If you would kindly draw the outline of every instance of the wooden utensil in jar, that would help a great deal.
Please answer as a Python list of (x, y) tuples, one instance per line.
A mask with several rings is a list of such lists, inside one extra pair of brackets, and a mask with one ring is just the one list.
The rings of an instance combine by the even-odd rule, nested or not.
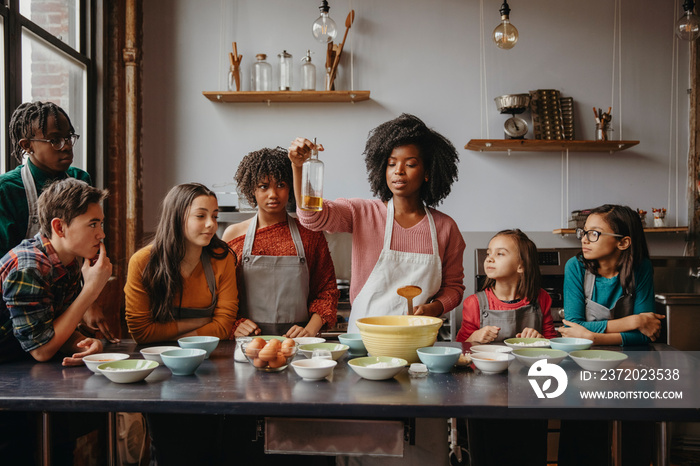
[(330, 88), (332, 88), (334, 80), (336, 75), (339, 62), (343, 49), (349, 30), (352, 25), (354, 21), (355, 14), (354, 10), (351, 10), (346, 18), (345, 24), (346, 28), (344, 36), (342, 41), (335, 55), (331, 71), (330, 78)]
[(233, 53), (229, 53), (229, 57), (230, 61), (231, 69), (235, 82), (236, 86), (236, 91), (240, 91), (240, 85), (241, 87), (240, 78), (240, 66), (242, 58), (242, 55), (239, 55), (237, 49), (237, 42), (232, 42)]
[(419, 286), (410, 285), (409, 286), (405, 286), (397, 289), (397, 294), (407, 299), (408, 311), (408, 315), (413, 315), (413, 304), (412, 302), (414, 298), (421, 294), (422, 290)]

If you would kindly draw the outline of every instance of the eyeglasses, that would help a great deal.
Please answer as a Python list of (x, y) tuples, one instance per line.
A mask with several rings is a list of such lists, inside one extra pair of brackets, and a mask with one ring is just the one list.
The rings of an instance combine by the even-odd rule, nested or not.
[(48, 139), (31, 138), (30, 141), (34, 141), (45, 142), (50, 143), (54, 150), (62, 150), (68, 142), (72, 148), (75, 144), (80, 136), (74, 133), (67, 137), (63, 137)]
[(577, 239), (581, 240), (585, 236), (587, 237), (588, 241), (593, 242), (597, 242), (601, 234), (602, 235), (618, 237), (624, 237), (624, 235), (617, 234), (611, 233), (600, 232), (595, 230), (589, 230), (587, 231), (582, 228), (576, 228), (576, 235)]

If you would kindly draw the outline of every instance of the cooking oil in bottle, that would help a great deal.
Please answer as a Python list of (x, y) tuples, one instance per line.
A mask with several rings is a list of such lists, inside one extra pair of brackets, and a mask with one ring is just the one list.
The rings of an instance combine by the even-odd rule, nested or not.
[(301, 209), (313, 211), (321, 211), (323, 200), (323, 180), (324, 166), (323, 162), (318, 159), (318, 150), (316, 147), (316, 138), (314, 138), (314, 148), (311, 157), (305, 161), (302, 167), (302, 192)]

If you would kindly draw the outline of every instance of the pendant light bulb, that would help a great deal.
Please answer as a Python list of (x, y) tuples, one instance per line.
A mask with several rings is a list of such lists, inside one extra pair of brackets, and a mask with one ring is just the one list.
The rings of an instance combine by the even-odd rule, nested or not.
[(676, 34), (681, 40), (695, 41), (700, 35), (700, 18), (693, 13), (695, 1), (691, 0), (685, 0), (683, 7), (685, 11), (683, 16), (677, 21), (675, 27)]
[(333, 41), (337, 34), (337, 27), (335, 22), (329, 15), (329, 10), (330, 8), (327, 0), (323, 0), (319, 8), (321, 16), (315, 20), (312, 26), (312, 34), (316, 40), (322, 43), (328, 43)]
[(500, 9), (501, 17), (501, 23), (493, 30), (493, 39), (497, 46), (502, 49), (511, 49), (517, 43), (519, 35), (516, 27), (511, 24), (509, 18), (510, 8), (505, 0)]

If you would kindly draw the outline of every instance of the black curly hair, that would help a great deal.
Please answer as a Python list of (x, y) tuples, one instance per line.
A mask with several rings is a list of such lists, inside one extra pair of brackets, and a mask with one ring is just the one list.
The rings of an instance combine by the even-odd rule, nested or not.
[(52, 102), (37, 102), (25, 102), (18, 106), (13, 113), (9, 125), (9, 134), (11, 146), (11, 153), (21, 164), (23, 160), (23, 150), (19, 143), (21, 139), (28, 139), (35, 136), (35, 131), (38, 126), (45, 135), (47, 129), (48, 117), (53, 116), (58, 126), (59, 114), (64, 115), (68, 121), (70, 133), (74, 133), (75, 131), (70, 119), (65, 111), (59, 106)]
[(289, 200), (287, 206), (287, 210), (295, 210), (295, 203), (291, 162), (288, 157), (287, 150), (280, 147), (274, 148), (264, 148), (247, 154), (241, 161), (234, 176), (239, 194), (243, 196), (251, 206), (256, 207), (255, 190), (260, 181), (267, 178), (272, 178), (279, 182), (285, 182), (289, 187)]
[(452, 183), (458, 179), (458, 167), (459, 157), (457, 151), (450, 141), (440, 134), (426, 126), (420, 119), (413, 115), (404, 113), (397, 118), (381, 124), (370, 131), (364, 152), (368, 178), (372, 192), (383, 201), (388, 201), (393, 195), (386, 182), (386, 170), (389, 156), (396, 147), (411, 145), (417, 146), (429, 179), (421, 185), (420, 197), (428, 206), (435, 207), (449, 195)]

